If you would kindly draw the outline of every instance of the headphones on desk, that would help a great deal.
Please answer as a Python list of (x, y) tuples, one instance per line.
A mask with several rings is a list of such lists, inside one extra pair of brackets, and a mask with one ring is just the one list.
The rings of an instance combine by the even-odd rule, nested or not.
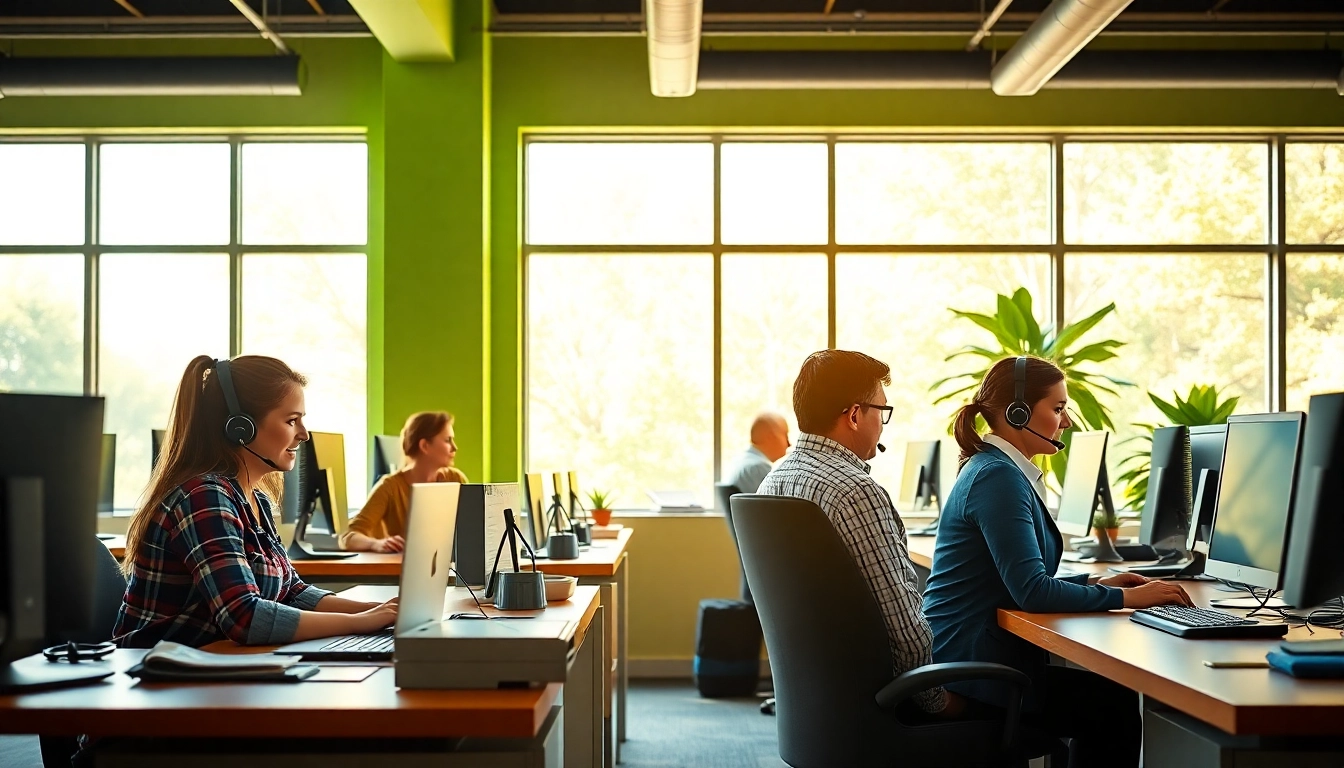
[(257, 433), (257, 425), (252, 417), (242, 411), (233, 384), (228, 359), (217, 359), (214, 364), (215, 369), (229, 414), (224, 426), (224, 435), (229, 442), (242, 446), (246, 446), (255, 440)]
[(1014, 400), (1007, 407), (1005, 413), (1005, 420), (1012, 427), (1020, 430), (1025, 428), (1030, 421), (1032, 413), (1031, 407), (1025, 402), (1027, 358), (1026, 356), (1018, 356), (1014, 368)]

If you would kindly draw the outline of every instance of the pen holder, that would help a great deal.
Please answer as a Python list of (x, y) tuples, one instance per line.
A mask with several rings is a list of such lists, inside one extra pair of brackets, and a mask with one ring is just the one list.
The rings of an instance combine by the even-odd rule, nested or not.
[(592, 542), (592, 532), (591, 528), (588, 524), (581, 520), (575, 519), (571, 525), (572, 529), (577, 538), (578, 543), (582, 545), (590, 545)]
[(498, 582), (494, 599), (495, 607), (500, 610), (539, 610), (545, 608), (547, 603), (544, 574), (537, 572), (502, 572), (497, 574)]
[(546, 547), (546, 556), (553, 560), (564, 560), (577, 559), (579, 555), (578, 538), (576, 534), (571, 532), (558, 532), (550, 535)]

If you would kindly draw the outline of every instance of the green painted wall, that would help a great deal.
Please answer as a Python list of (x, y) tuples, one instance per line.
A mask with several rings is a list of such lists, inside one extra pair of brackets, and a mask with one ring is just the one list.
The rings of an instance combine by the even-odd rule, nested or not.
[[(400, 64), (385, 55), (382, 63), (385, 140), (385, 367), (384, 396), (385, 430), (394, 434), (409, 413), (420, 410), (446, 409), (456, 415), (455, 431), (462, 448), (457, 464), (473, 479), (486, 478), (491, 429), (486, 408), (489, 371), (485, 229), (486, 213), (486, 88), (488, 73), (482, 36), (463, 34), (455, 44), (456, 64)], [(479, 4), (456, 3), (454, 29), (479, 29), (483, 23)]]

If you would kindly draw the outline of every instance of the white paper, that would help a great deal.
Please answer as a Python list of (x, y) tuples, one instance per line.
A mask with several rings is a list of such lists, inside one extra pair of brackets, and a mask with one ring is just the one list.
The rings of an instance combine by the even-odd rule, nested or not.
[(215, 654), (168, 641), (159, 641), (145, 657), (143, 662), (148, 666), (162, 669), (173, 668), (196, 669), (285, 669), (300, 662), (300, 656), (277, 656), (269, 653), (257, 654)]
[[(500, 553), (499, 572), (514, 570), (507, 545), (501, 550), (500, 545), (506, 530), (504, 510), (513, 510), (516, 523), (519, 518), (519, 487), (517, 483), (484, 484), (484, 533), (485, 561), (486, 571), (485, 576), (488, 583), (493, 574), (496, 553)], [(526, 555), (521, 543), (517, 543), (515, 554), (521, 555), (518, 560), (520, 567)]]

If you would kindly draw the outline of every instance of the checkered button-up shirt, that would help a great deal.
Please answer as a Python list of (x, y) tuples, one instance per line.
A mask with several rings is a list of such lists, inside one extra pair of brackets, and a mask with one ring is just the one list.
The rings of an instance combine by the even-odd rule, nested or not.
[[(806, 499), (817, 504), (831, 522), (871, 588), (886, 625), (894, 666), (894, 675), (930, 663), (933, 634), (922, 612), (917, 578), (909, 558), (905, 528), (887, 492), (869, 475), (870, 466), (845, 447), (823, 436), (801, 433), (791, 453), (766, 477), (757, 493)], [(914, 697), (917, 704), (927, 712), (941, 712), (947, 704), (943, 688), (933, 688)]]
[(300, 610), (312, 610), (328, 592), (306, 585), (297, 575), (273, 526), (270, 502), (264, 493), (254, 492), (255, 505), (248, 504), (236, 479), (217, 475), (204, 475), (191, 480), (171, 492), (155, 513), (136, 552), (125, 553), (134, 559), (134, 568), (112, 636), (120, 647), (149, 648), (162, 639), (197, 647), (226, 638), (242, 644), (276, 644), (291, 641), (297, 629)]

